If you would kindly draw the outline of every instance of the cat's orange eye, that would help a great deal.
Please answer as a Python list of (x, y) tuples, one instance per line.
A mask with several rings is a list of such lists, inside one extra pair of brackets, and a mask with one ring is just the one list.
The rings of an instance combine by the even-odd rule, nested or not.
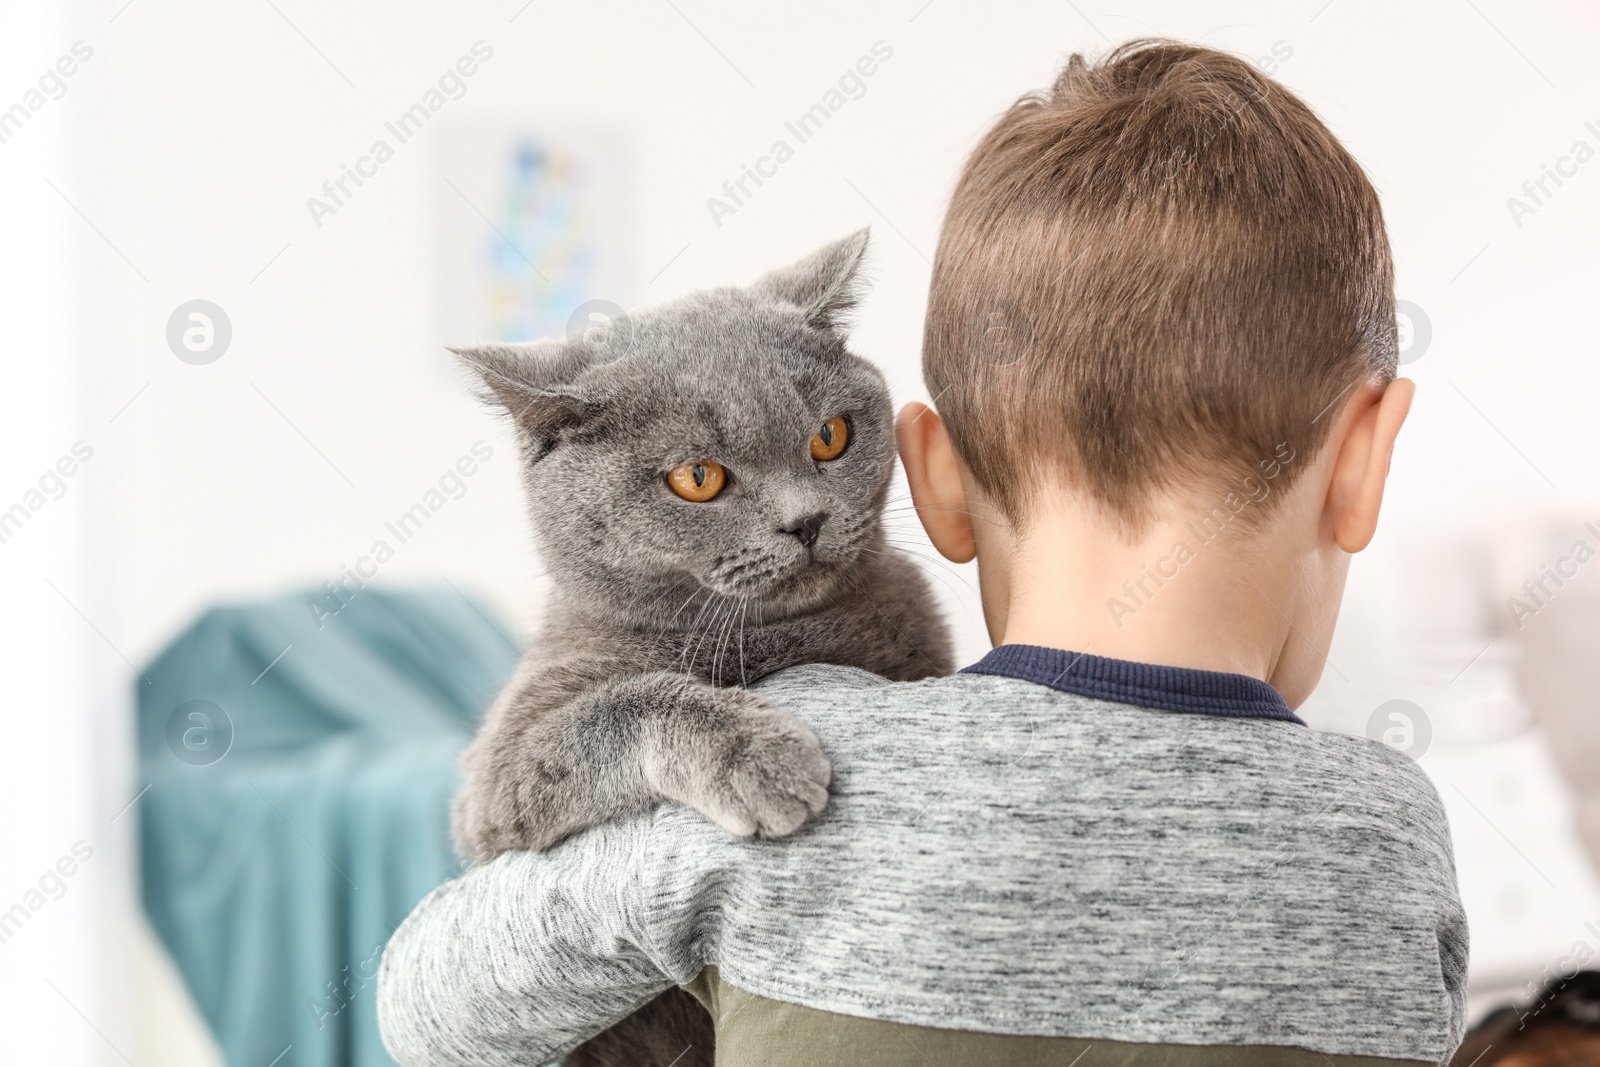
[(827, 461), (835, 459), (845, 451), (849, 440), (849, 431), (848, 424), (842, 416), (836, 416), (826, 421), (810, 441), (810, 454), (813, 459), (819, 461)]
[(725, 467), (713, 461), (706, 460), (681, 464), (667, 474), (666, 479), (669, 486), (677, 495), (690, 502), (706, 502), (716, 497), (723, 489), (727, 480)]

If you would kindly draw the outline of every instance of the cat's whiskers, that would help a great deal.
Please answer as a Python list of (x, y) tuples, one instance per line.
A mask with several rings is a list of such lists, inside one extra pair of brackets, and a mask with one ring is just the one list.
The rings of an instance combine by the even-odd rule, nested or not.
[(929, 570), (925, 564), (932, 564), (940, 570), (946, 571), (966, 585), (968, 595), (981, 596), (980, 592), (960, 574), (950, 569), (942, 562), (912, 550), (903, 543), (885, 537), (885, 544), (897, 546), (893, 548), (874, 548), (866, 550), (879, 555), (886, 555), (893, 552), (909, 557), (919, 569), (937, 579), (949, 589), (963, 605), (970, 620), (977, 624), (983, 623), (973, 612), (966, 597), (943, 574)]
[(690, 644), (694, 634), (698, 629), (700, 621), (715, 602), (714, 596), (707, 599), (687, 629), (683, 633), (683, 646), (680, 656), (680, 661), (684, 664), (686, 673), (692, 673), (693, 662), (689, 658)]
[(994, 505), (979, 505), (987, 508), (987, 513), (983, 514), (963, 508), (959, 508), (948, 505), (921, 505), (909, 504), (896, 507), (885, 507), (883, 514), (886, 516), (899, 513), (926, 510), (940, 510), (963, 514), (975, 520), (990, 522), (1008, 528), (1013, 524)]
[[(685, 673), (689, 675), (695, 674), (695, 666), (698, 653), (699, 636), (702, 632), (699, 625), (700, 616), (697, 617), (690, 630), (684, 633), (684, 646), (681, 654), (681, 658)], [(715, 617), (715, 609), (711, 617)]]
[(901, 520), (887, 519), (882, 525), (881, 529), (885, 539), (898, 539), (898, 543), (905, 543), (929, 550), (937, 550), (925, 530), (919, 523)]
[(732, 634), (735, 613), (730, 603), (726, 620), (719, 630), (719, 639), (714, 651), (711, 669), (711, 679), (714, 684), (720, 684), (721, 678), (721, 664), (723, 653)]
[(723, 600), (696, 646), (694, 662), (700, 663), (700, 650), (707, 638), (713, 640), (708, 652), (705, 675), (716, 685), (716, 664), (719, 653), (721, 637), (713, 637), (713, 633), (720, 635), (731, 621), (735, 605), (725, 595)]
[[(636, 614), (638, 618), (654, 621), (661, 618), (659, 613), (664, 602), (668, 602), (672, 596), (676, 595), (677, 589), (668, 588), (660, 591), (642, 600), (637, 607)], [(690, 601), (686, 600), (680, 607), (677, 612), (658, 628), (668, 627), (678, 616)], [(691, 594), (691, 601), (695, 594)]]
[(925, 542), (886, 537), (884, 539), (885, 545), (894, 546), (894, 550), (918, 559), (922, 559), (933, 564), (946, 573), (959, 580), (975, 593), (976, 588), (963, 572), (957, 571), (948, 562), (925, 553), (931, 547)]
[[(723, 618), (728, 610), (728, 601), (724, 600), (717, 607), (717, 612), (710, 617), (710, 622), (706, 626), (706, 632), (702, 633), (698, 641), (694, 641), (694, 662), (698, 663), (702, 648), (706, 648), (706, 641), (711, 640), (712, 644), (707, 652), (706, 663), (708, 668), (717, 658), (717, 640), (711, 635), (722, 630)], [(716, 676), (707, 672), (710, 678)]]
[(744, 635), (746, 615), (749, 603), (748, 598), (741, 598), (741, 605), (738, 638), (738, 646), (740, 670), (740, 686), (747, 685), (744, 656)]
[[(943, 508), (949, 505), (916, 505), (912, 494), (908, 492), (890, 496), (885, 499), (883, 508), (885, 512), (900, 510), (914, 510), (919, 508)], [(972, 501), (967, 502), (976, 507), (987, 509), (1000, 521), (1010, 524), (999, 507), (994, 504), (983, 501)]]
[(889, 616), (870, 598), (862, 587), (854, 581), (850, 575), (842, 573), (840, 577), (845, 582), (868, 604), (879, 617), (893, 629), (898, 637), (906, 640), (907, 644), (916, 655), (924, 660), (935, 674), (939, 673), (939, 667), (930, 658), (908, 640), (902, 631), (895, 627)]
[(727, 633), (723, 643), (723, 653), (719, 653), (719, 665), (718, 670), (720, 678), (721, 668), (720, 664), (721, 656), (729, 651), (729, 645), (734, 647), (730, 650), (739, 654), (741, 665), (740, 684), (743, 684), (742, 659), (742, 645), (737, 642), (742, 642), (743, 614), (747, 601), (745, 597), (740, 596), (737, 610), (730, 609)]
[[(703, 592), (711, 591), (703, 586), (695, 589), (679, 608), (672, 615), (669, 620), (669, 624), (676, 622), (686, 607), (697, 597)], [(666, 593), (663, 596), (658, 598), (657, 602), (665, 598)]]
[(932, 546), (923, 541), (885, 536), (883, 540), (885, 545), (893, 546), (894, 550), (917, 559), (924, 560), (934, 565), (944, 572), (955, 578), (973, 592), (977, 591), (972, 581), (962, 572), (957, 570), (948, 562), (927, 553), (932, 550)]

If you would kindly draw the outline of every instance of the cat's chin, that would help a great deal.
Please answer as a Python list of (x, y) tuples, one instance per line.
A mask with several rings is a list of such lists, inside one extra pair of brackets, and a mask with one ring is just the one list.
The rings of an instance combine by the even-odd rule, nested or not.
[(845, 583), (845, 577), (859, 561), (859, 555), (853, 554), (846, 557), (823, 560), (812, 559), (772, 579), (748, 586), (713, 590), (721, 597), (730, 600), (747, 602), (752, 612), (759, 611), (762, 618), (768, 621), (813, 612), (836, 596)]

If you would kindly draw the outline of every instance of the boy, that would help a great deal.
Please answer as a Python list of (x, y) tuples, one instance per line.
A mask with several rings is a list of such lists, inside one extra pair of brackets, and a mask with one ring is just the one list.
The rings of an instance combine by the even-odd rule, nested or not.
[(958, 676), (900, 685), (837, 666), (797, 667), (758, 684), (765, 698), (809, 721), (827, 745), (835, 776), (828, 811), (792, 841), (741, 841), (679, 807), (597, 829), (542, 855), (509, 854), (432, 894), (397, 933), (384, 960), (379, 1007), (387, 1044), (404, 1065), (545, 1063), (676, 983), (687, 983), (717, 1018), (717, 1062), (737, 1064), (1439, 1064), (1462, 1037), (1467, 945), (1444, 815), (1427, 778), (1380, 744), (1310, 731), (1292, 712), (1319, 679), (1350, 557), (1373, 537), (1393, 444), (1409, 407), (1412, 383), (1397, 379), (1391, 260), (1375, 193), (1353, 160), (1300, 101), (1246, 63), (1215, 51), (1167, 42), (1133, 42), (1091, 67), (1074, 56), (1050, 93), (1019, 101), (977, 147), (956, 188), (934, 266), (924, 346), (926, 382), (943, 415), (913, 403), (899, 417), (898, 441), (918, 512), (935, 546), (952, 561), (976, 558), (993, 651)]

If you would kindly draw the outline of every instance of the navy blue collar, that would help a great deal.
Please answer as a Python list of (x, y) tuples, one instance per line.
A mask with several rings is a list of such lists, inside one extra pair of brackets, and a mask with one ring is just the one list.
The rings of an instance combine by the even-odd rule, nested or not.
[(1133, 662), (1031, 645), (1007, 644), (996, 647), (962, 672), (1010, 677), (1086, 697), (1170, 711), (1245, 718), (1279, 719), (1305, 725), (1274, 687), (1262, 680), (1241, 674)]

